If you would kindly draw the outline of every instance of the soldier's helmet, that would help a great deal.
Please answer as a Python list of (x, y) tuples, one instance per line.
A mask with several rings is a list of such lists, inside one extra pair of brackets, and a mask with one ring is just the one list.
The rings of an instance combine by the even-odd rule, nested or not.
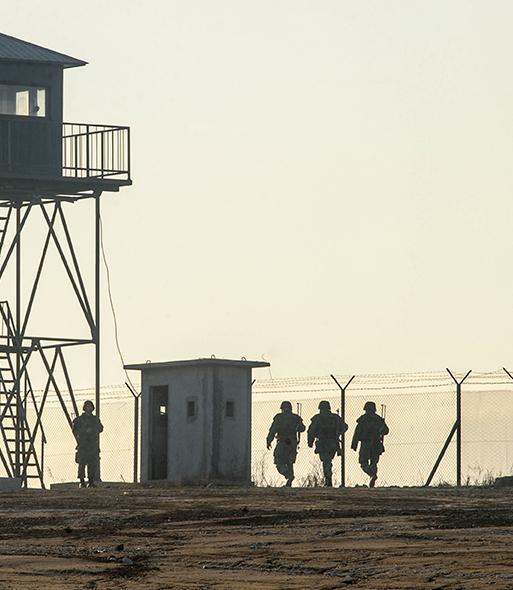
[(290, 401), (283, 401), (280, 406), (280, 409), (283, 410), (292, 411), (292, 405)]
[(86, 400), (83, 405), (83, 410), (85, 411), (87, 407), (91, 408), (91, 411), (94, 411), (95, 407), (93, 402), (90, 400)]
[(330, 401), (324, 400), (320, 402), (318, 406), (318, 409), (322, 411), (322, 410), (327, 411), (331, 411), (331, 407), (329, 402)]
[(364, 407), (364, 411), (370, 413), (376, 413), (376, 406), (375, 402), (371, 401), (369, 401), (365, 403)]

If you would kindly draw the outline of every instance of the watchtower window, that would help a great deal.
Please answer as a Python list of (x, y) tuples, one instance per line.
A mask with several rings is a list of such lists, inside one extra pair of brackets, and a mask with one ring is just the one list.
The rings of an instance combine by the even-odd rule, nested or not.
[(0, 84), (0, 114), (7, 115), (38, 117), (46, 117), (46, 88), (32, 86), (12, 85)]

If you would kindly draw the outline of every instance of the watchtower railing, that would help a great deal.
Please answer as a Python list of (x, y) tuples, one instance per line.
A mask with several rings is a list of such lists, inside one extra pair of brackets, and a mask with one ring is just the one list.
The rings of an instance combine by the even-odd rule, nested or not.
[(62, 148), (62, 173), (64, 177), (79, 178), (105, 178), (130, 179), (130, 127), (69, 123), (63, 123)]
[(78, 123), (59, 123), (42, 118), (0, 116), (0, 177), (25, 177), (35, 179), (42, 178), (99, 179), (130, 180), (130, 129), (126, 127)]

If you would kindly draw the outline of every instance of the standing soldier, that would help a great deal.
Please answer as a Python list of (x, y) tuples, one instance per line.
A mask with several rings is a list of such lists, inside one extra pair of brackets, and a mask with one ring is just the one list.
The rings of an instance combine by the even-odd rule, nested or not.
[(76, 462), (78, 463), (78, 477), (80, 481), (80, 487), (86, 487), (85, 476), (87, 465), (88, 487), (95, 487), (94, 480), (98, 470), (99, 462), (99, 435), (103, 430), (103, 426), (98, 417), (92, 414), (95, 408), (92, 401), (88, 400), (83, 403), (83, 413), (73, 421), (72, 430), (77, 442)]
[(385, 422), (384, 418), (376, 414), (376, 404), (371, 401), (367, 401), (364, 406), (365, 414), (358, 418), (356, 427), (352, 441), (351, 448), (356, 451), (360, 441), (359, 462), (362, 469), (370, 478), (369, 486), (374, 488), (377, 478), (378, 464), (380, 456), (384, 451), (383, 437), (389, 433), (389, 429)]
[(320, 402), (318, 407), (319, 413), (312, 418), (307, 434), (309, 447), (312, 447), (316, 440), (315, 453), (318, 454), (322, 463), (325, 482), (325, 486), (332, 487), (332, 461), (336, 454), (341, 456), (340, 436), (346, 432), (348, 427), (339, 416), (338, 414), (331, 412), (330, 403), (325, 400)]
[(285, 486), (290, 487), (294, 478), (294, 464), (296, 459), (300, 433), (305, 431), (305, 427), (302, 419), (299, 415), (292, 413), (292, 404), (288, 401), (283, 401), (280, 406), (281, 412), (275, 415), (266, 440), (267, 444), (267, 450), (271, 448), (272, 441), (277, 437), (277, 443), (274, 450), (274, 462), (279, 473), (287, 479)]

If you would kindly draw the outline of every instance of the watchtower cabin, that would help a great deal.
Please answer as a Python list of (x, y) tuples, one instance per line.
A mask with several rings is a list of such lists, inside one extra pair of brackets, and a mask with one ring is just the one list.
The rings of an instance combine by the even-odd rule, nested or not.
[(129, 129), (125, 127), (79, 123), (68, 123), (63, 121), (63, 77), (65, 69), (84, 66), (87, 62), (0, 33), (0, 197), (29, 199), (34, 197), (64, 195), (81, 195), (85, 192), (95, 190), (119, 190), (120, 186), (131, 184), (130, 175), (130, 152)]
[(141, 482), (147, 482), (157, 480), (166, 481), (176, 484), (199, 484), (209, 482), (218, 482), (247, 485), (251, 483), (251, 401), (252, 369), (270, 366), (267, 362), (256, 361), (205, 358), (192, 360), (126, 365), (125, 369), (141, 370), (142, 393), (141, 398)]
[[(105, 191), (115, 191), (132, 184), (130, 170), (130, 132), (128, 127), (82, 123), (70, 123), (63, 120), (63, 78), (65, 70), (86, 65), (85, 61), (0, 33), (0, 325), (0, 474), (19, 479), (24, 486), (33, 477), (43, 486), (43, 448), (45, 440), (43, 409), (47, 396), (56, 393), (69, 425), (79, 412), (73, 393), (72, 379), (65, 358), (70, 347), (91, 345), (95, 352), (93, 379), (95, 383), (97, 414), (100, 407), (100, 198)], [(60, 305), (49, 305), (43, 313), (48, 325), (42, 334), (31, 332), (31, 311), (38, 303), (37, 293), (49, 246), (56, 248), (81, 313), (85, 332), (75, 337), (56, 335), (52, 320), (61, 312)], [(83, 257), (94, 251), (94, 279), (89, 286), (80, 266), (73, 235), (67, 221), (67, 210), (84, 199), (93, 199), (95, 203), (91, 229), (92, 246)], [(41, 239), (41, 232), (25, 232), (28, 222), (42, 225), (41, 258), (34, 268), (34, 259), (28, 271), (24, 267), (24, 243), (29, 240)], [(30, 375), (31, 365), (35, 357), (46, 372), (44, 380), (36, 387), (43, 392), (41, 397), (35, 396)], [(63, 284), (54, 286), (61, 302)], [(6, 301), (6, 291), (12, 295), (11, 301)]]

